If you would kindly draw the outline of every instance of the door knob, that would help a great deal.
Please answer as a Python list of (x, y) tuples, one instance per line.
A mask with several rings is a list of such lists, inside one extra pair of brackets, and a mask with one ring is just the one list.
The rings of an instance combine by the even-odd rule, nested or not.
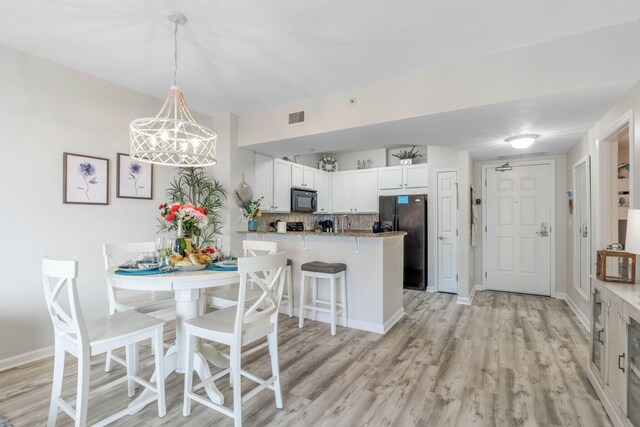
[(541, 223), (541, 228), (539, 232), (536, 232), (536, 234), (542, 237), (546, 237), (549, 235), (548, 224), (544, 222)]
[(441, 240), (445, 240), (445, 237), (441, 235), (437, 237), (439, 238), (437, 239)]

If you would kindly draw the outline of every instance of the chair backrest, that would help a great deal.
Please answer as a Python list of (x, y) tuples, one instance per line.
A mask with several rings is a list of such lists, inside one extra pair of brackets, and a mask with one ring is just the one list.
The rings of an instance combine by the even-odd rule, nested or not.
[(249, 257), (263, 255), (269, 255), (277, 253), (277, 242), (262, 241), (248, 240), (243, 240), (243, 247), (244, 257)]
[(103, 253), (105, 266), (105, 270), (107, 270), (115, 265), (115, 264), (126, 260), (115, 259), (119, 256), (153, 252), (156, 252), (155, 242), (151, 241), (152, 242), (140, 242), (126, 243), (104, 244), (103, 247)]
[[(78, 265), (76, 261), (52, 260), (44, 257), (41, 264), (44, 291), (48, 312), (51, 318), (56, 335), (64, 335), (81, 345), (88, 344), (88, 336), (79, 303), (76, 284)], [(66, 286), (66, 292), (62, 291)]]
[[(276, 254), (239, 258), (238, 263), (238, 270), (240, 274), (240, 281), (235, 328), (235, 332), (238, 337), (244, 325), (260, 322), (265, 323), (276, 323), (285, 281), (284, 271), (286, 267), (287, 257), (285, 251)], [(252, 302), (250, 306), (245, 307), (247, 285), (249, 282), (258, 286), (262, 293), (258, 299)]]

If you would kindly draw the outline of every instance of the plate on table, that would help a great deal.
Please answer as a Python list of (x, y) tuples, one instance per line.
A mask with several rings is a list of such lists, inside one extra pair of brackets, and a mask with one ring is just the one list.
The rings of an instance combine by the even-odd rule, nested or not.
[(221, 268), (234, 269), (238, 267), (238, 262), (236, 258), (235, 260), (229, 261), (221, 261), (214, 263), (215, 266)]
[(141, 272), (146, 271), (157, 270), (160, 266), (156, 263), (146, 263), (138, 261), (128, 262), (122, 265), (118, 266), (118, 271), (134, 271)]
[(187, 266), (175, 266), (177, 267), (179, 271), (197, 271), (204, 270), (207, 266), (207, 264), (193, 264), (195, 265)]

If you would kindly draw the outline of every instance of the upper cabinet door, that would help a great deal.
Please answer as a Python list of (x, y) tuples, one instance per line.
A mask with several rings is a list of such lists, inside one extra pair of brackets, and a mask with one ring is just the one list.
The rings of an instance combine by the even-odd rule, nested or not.
[(403, 188), (403, 166), (397, 166), (395, 167), (387, 167), (378, 169), (378, 174), (379, 190), (392, 190), (399, 189)]
[(309, 167), (303, 167), (303, 188), (306, 190), (316, 190), (315, 177), (315, 173), (316, 169)]
[(378, 213), (378, 174), (376, 169), (372, 169), (370, 170), (359, 170), (354, 173), (355, 176), (354, 181), (355, 182), (354, 191), (355, 200), (354, 213)]
[[(278, 159), (273, 159), (273, 206), (272, 210), (275, 212), (290, 212), (291, 208), (291, 163)], [(256, 178), (256, 184), (259, 182)]]
[(332, 176), (333, 180), (332, 191), (333, 213), (352, 213), (354, 208), (352, 201), (352, 191), (354, 172), (350, 171), (345, 171), (343, 172), (334, 172)]
[(315, 189), (317, 192), (317, 213), (331, 213), (330, 204), (330, 200), (329, 173), (318, 170), (314, 170), (314, 179)]
[(304, 166), (297, 164), (291, 164), (291, 187), (303, 189), (305, 188), (304, 183)]
[(404, 166), (403, 170), (404, 176), (404, 188), (419, 188), (428, 186), (428, 168), (426, 164), (417, 164), (419, 165)]
[(269, 212), (273, 210), (273, 168), (274, 162), (272, 158), (258, 154), (255, 154), (254, 165), (255, 182), (253, 190), (254, 192), (254, 199), (263, 198), (261, 205), (261, 209), (264, 211)]

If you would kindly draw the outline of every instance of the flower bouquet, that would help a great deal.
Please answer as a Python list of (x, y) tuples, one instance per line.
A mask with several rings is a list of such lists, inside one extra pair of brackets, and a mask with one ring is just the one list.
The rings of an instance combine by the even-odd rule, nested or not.
[(178, 237), (191, 236), (200, 236), (201, 231), (208, 225), (207, 210), (190, 204), (181, 204), (178, 203), (170, 205), (165, 203), (159, 206), (161, 216), (169, 224), (168, 229), (177, 231)]
[(243, 211), (243, 216), (248, 219), (248, 231), (257, 231), (257, 218), (262, 217), (262, 212), (260, 206), (263, 197), (256, 200), (249, 200), (245, 201), (239, 200), (239, 203)]

